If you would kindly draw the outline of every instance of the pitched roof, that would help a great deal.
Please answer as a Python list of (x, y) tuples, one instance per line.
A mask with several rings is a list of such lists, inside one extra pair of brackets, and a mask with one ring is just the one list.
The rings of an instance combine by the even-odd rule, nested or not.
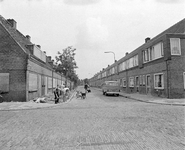
[(25, 46), (25, 45), (32, 44), (30, 41), (28, 41), (26, 37), (20, 32), (16, 29), (14, 28), (12, 28), (11, 24), (4, 18), (0, 15), (0, 23), (4, 28), (10, 35), (15, 41), (22, 49), (25, 53), (30, 54), (30, 52)]
[[(31, 56), (36, 60), (40, 62), (42, 62), (41, 60), (36, 57), (37, 56), (32, 55), (31, 51), (27, 48), (27, 45), (33, 45), (33, 43), (29, 41), (27, 37), (23, 35), (20, 31), (15, 28), (13, 28), (9, 21), (8, 21), (3, 17), (0, 15), (0, 25), (2, 25), (6, 31), (10, 34), (11, 38), (16, 42), (25, 53)], [(48, 63), (48, 59), (46, 56), (46, 65), (51, 68), (52, 66)]]

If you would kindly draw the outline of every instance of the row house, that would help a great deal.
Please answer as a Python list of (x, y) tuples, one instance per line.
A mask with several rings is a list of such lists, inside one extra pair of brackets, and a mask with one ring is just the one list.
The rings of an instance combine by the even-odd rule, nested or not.
[(119, 81), (123, 91), (129, 93), (135, 93), (137, 92), (141, 94), (148, 94), (161, 97), (172, 98), (185, 98), (185, 18), (179, 22), (158, 35), (152, 39), (148, 38), (145, 39), (145, 43), (130, 53), (126, 53), (126, 55), (122, 58), (106, 68), (100, 73), (105, 74), (101, 79), (94, 77), (90, 79), (92, 86), (95, 81), (97, 85), (107, 80), (115, 80)]
[(0, 16), (0, 92), (3, 97), (4, 101), (26, 101), (52, 93), (53, 89), (58, 85), (64, 84), (65, 80), (66, 80), (64, 76), (56, 72), (55, 71), (55, 66), (53, 61), (50, 56), (46, 56), (45, 52), (41, 50), (41, 45), (36, 45), (31, 42), (31, 37), (28, 35), (24, 36), (22, 33), (18, 31), (16, 26), (17, 24), (14, 19), (6, 19)]

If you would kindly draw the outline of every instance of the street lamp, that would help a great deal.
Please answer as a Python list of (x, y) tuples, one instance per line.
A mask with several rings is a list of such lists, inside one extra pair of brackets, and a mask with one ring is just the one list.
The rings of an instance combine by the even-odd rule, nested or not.
[(116, 61), (115, 57), (115, 53), (111, 51), (107, 51), (103, 53), (110, 53), (114, 54), (114, 63)]

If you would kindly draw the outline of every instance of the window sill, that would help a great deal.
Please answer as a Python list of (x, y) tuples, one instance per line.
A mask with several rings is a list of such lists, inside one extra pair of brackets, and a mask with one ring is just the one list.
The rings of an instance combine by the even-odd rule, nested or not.
[(30, 91), (27, 92), (31, 93), (38, 92), (36, 91), (38, 90), (34, 90)]
[(9, 93), (9, 91), (0, 91), (0, 94), (5, 94)]
[(164, 87), (159, 88), (161, 87), (154, 87), (155, 90), (164, 90)]

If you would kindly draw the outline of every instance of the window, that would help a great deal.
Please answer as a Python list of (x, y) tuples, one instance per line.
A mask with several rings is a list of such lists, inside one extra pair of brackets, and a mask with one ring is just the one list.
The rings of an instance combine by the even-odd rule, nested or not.
[(125, 71), (125, 61), (119, 64), (119, 72), (123, 71), (124, 69)]
[(157, 59), (162, 57), (164, 53), (163, 50), (163, 43), (161, 42), (157, 44), (152, 47), (152, 51), (153, 57), (152, 55), (152, 60)]
[(119, 71), (120, 71), (131, 68), (137, 66), (138, 66), (138, 55), (136, 55), (132, 57), (124, 62), (122, 62), (119, 66)]
[(142, 52), (143, 54), (143, 62), (146, 63), (146, 62), (154, 60), (160, 58), (164, 56), (163, 43), (161, 42), (155, 45), (150, 48), (148, 48)]
[(102, 78), (106, 77), (106, 72), (103, 72), (102, 74)]
[(126, 60), (126, 64), (125, 69), (129, 69), (129, 60)]
[(138, 55), (135, 55), (134, 58), (134, 66), (138, 66)]
[(56, 86), (56, 79), (53, 78), (53, 88), (56, 88), (57, 84)]
[(125, 87), (126, 87), (126, 79), (124, 77), (122, 80), (122, 86)]
[(118, 67), (119, 68), (119, 72), (121, 72), (123, 70), (122, 67), (122, 63), (120, 63)]
[(142, 75), (140, 75), (140, 85), (142, 85)]
[(115, 69), (114, 66), (111, 70), (111, 74), (115, 74)]
[(31, 73), (29, 73), (29, 91), (37, 91), (38, 87), (37, 85), (38, 81), (37, 74)]
[(151, 81), (150, 75), (146, 75), (146, 86), (149, 87), (150, 87)]
[(52, 88), (52, 78), (50, 77), (48, 77), (48, 88)]
[(135, 77), (136, 87), (139, 87), (139, 77), (137, 76)]
[(115, 75), (117, 72), (117, 66), (114, 67)]
[(143, 85), (145, 85), (145, 75), (143, 75)]
[(171, 55), (181, 55), (181, 50), (180, 43), (180, 39), (178, 38), (170, 38), (170, 43), (171, 51)]
[(154, 88), (157, 89), (164, 89), (164, 84), (163, 73), (158, 73), (160, 74), (154, 74)]
[(129, 79), (129, 87), (134, 87), (134, 79), (135, 78), (131, 77)]
[(9, 92), (9, 73), (0, 73), (0, 92)]

